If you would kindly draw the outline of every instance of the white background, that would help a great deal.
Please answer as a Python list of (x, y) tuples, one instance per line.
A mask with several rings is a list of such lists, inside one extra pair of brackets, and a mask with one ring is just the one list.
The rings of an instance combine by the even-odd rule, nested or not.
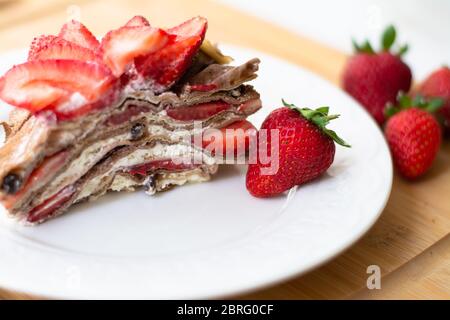
[(352, 36), (361, 43), (367, 36), (371, 41), (374, 47), (379, 47), (379, 38), (385, 26), (392, 22), (397, 28), (399, 44), (406, 42), (410, 45), (410, 50), (404, 58), (413, 70), (415, 80), (419, 81), (436, 68), (444, 64), (450, 65), (450, 0), (341, 0), (337, 1), (327, 0), (228, 0), (219, 0), (219, 1), (304, 35), (348, 53), (352, 52), (351, 41)]

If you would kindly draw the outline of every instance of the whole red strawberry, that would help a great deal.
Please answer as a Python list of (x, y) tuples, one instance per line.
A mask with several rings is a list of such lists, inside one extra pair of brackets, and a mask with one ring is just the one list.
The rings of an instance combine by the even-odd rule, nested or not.
[(402, 61), (401, 57), (407, 50), (407, 46), (403, 46), (398, 53), (392, 53), (390, 50), (396, 38), (396, 32), (394, 26), (389, 26), (384, 33), (382, 39), (382, 52), (375, 52), (367, 40), (361, 47), (354, 42), (356, 54), (349, 59), (343, 73), (343, 85), (344, 89), (364, 106), (380, 125), (384, 123), (385, 119), (384, 114), (385, 107), (388, 102), (394, 103), (399, 91), (408, 92), (410, 88), (412, 79), (412, 74), (410, 68)]
[(425, 80), (419, 87), (418, 92), (424, 96), (428, 98), (438, 97), (443, 99), (444, 103), (442, 107), (439, 111), (439, 114), (443, 117), (445, 127), (449, 130), (450, 128), (450, 68), (445, 66), (435, 71), (425, 79)]
[(392, 116), (387, 122), (385, 129), (385, 133), (387, 141), (391, 150), (392, 156), (397, 169), (405, 178), (414, 179), (420, 177), (430, 168), (439, 150), (441, 142), (441, 129), (439, 124), (430, 112), (435, 112), (442, 104), (440, 100), (433, 100), (428, 103), (422, 97), (417, 97), (413, 100), (405, 96), (399, 97), (400, 107), (390, 107), (387, 113)]
[[(329, 107), (324, 107), (313, 110), (306, 108), (298, 108), (283, 101), (284, 107), (274, 110), (264, 121), (258, 134), (258, 156), (255, 163), (249, 165), (246, 178), (246, 187), (253, 196), (260, 197), (270, 197), (281, 193), (296, 185), (301, 185), (318, 177), (330, 167), (334, 159), (335, 151), (334, 141), (344, 146), (349, 146), (333, 132), (325, 127), (329, 121), (338, 117), (337, 115), (328, 115)], [(267, 159), (263, 159), (262, 154), (267, 154)]]

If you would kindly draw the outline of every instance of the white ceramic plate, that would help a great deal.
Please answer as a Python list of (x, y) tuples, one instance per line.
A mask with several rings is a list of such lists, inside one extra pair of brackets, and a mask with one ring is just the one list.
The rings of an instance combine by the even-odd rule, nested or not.
[[(149, 198), (142, 192), (107, 195), (95, 203), (76, 206), (67, 214), (36, 227), (23, 227), (8, 219), (0, 211), (0, 287), (51, 297), (64, 298), (200, 298), (221, 297), (244, 292), (272, 284), (305, 272), (323, 263), (349, 247), (372, 226), (384, 208), (390, 192), (392, 180), (392, 167), (389, 153), (380, 131), (368, 115), (356, 102), (341, 91), (315, 75), (296, 66), (262, 53), (236, 47), (226, 46), (224, 51), (235, 57), (238, 62), (256, 56), (262, 60), (259, 77), (254, 84), (262, 96), (264, 108), (251, 119), (258, 126), (271, 110), (280, 106), (282, 97), (301, 106), (315, 107), (329, 104), (334, 112), (342, 115), (330, 126), (354, 146), (349, 150), (338, 146), (334, 164), (321, 179), (290, 191), (289, 195), (278, 198), (262, 200), (250, 196), (245, 188), (245, 167), (222, 167), (219, 173), (210, 182), (185, 186)], [(24, 51), (0, 56), (0, 73), (24, 59)], [(5, 117), (5, 107), (0, 114)]]

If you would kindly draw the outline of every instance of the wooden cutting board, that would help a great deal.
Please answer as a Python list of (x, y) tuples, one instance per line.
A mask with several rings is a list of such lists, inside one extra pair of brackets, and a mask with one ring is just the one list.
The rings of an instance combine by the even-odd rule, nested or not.
[[(412, 299), (419, 298), (450, 299), (450, 191), (450, 143), (446, 140), (431, 172), (419, 181), (412, 183), (395, 176), (391, 198), (379, 221), (361, 240), (346, 252), (318, 269), (284, 283), (236, 298), (269, 299), (294, 299), (393, 298)], [(167, 26), (176, 24), (194, 15), (203, 15), (209, 19), (208, 37), (214, 41), (231, 43), (253, 48), (273, 54), (311, 70), (338, 86), (341, 71), (346, 60), (345, 54), (314, 41), (212, 1), (202, 0), (176, 0), (116, 1), (106, 0), (84, 1), (49, 0), (44, 2), (18, 1), (0, 2), (0, 51), (28, 45), (34, 35), (48, 33), (55, 33), (60, 25), (70, 17), (80, 18), (95, 34), (103, 34), (110, 29), (123, 23), (131, 16), (138, 14), (148, 17), (154, 25)], [(366, 286), (368, 276), (366, 272), (368, 265), (378, 265), (382, 271), (381, 290), (368, 290)], [(24, 294), (0, 290), (0, 298), (13, 299), (25, 299), (31, 297)]]

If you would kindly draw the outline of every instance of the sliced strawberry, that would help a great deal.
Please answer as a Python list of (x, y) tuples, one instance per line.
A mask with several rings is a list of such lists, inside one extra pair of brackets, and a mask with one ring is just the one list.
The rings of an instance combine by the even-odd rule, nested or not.
[(215, 84), (193, 84), (195, 85), (190, 85), (189, 87), (191, 91), (207, 92), (210, 91), (217, 89), (217, 85)]
[(8, 71), (0, 81), (0, 97), (8, 103), (35, 112), (57, 102), (68, 94), (76, 92), (82, 95), (87, 102), (94, 102), (107, 90), (111, 87), (115, 79), (110, 72), (105, 66), (94, 63), (90, 63), (74, 60), (35, 60), (14, 67)]
[(97, 101), (93, 102), (86, 101), (81, 95), (76, 93), (71, 95), (68, 99), (54, 106), (49, 107), (56, 115), (58, 120), (63, 121), (74, 119), (87, 114), (95, 110), (99, 110), (111, 105), (116, 101), (120, 94), (118, 90), (115, 91), (117, 82), (112, 82), (114, 83), (110, 86), (114, 89), (110, 89), (101, 97)]
[(0, 79), (0, 98), (9, 104), (22, 108), (27, 109), (32, 112), (36, 112), (43, 109), (48, 106), (56, 103), (66, 98), (70, 94), (66, 90), (52, 86), (51, 84), (42, 82), (37, 82), (19, 85), (19, 83), (14, 80), (21, 81), (20, 79), (28, 76), (27, 72), (19, 66), (13, 69)]
[(64, 40), (63, 42), (57, 41), (53, 44), (50, 44), (43, 48), (33, 55), (33, 58), (28, 60), (37, 60), (60, 59), (74, 60), (89, 61), (102, 62), (98, 55), (91, 50), (70, 42)]
[(214, 102), (209, 102), (190, 106), (176, 107), (170, 107), (166, 109), (167, 115), (172, 118), (176, 120), (183, 121), (202, 120), (207, 119), (213, 116), (218, 113), (229, 109), (232, 106), (222, 101), (216, 101)]
[(207, 23), (206, 19), (198, 17), (187, 21), (179, 26), (169, 29), (168, 32), (175, 37), (174, 40), (162, 49), (146, 56), (136, 58), (135, 63), (137, 71), (145, 77), (154, 81), (154, 91), (159, 92), (164, 91), (171, 87), (184, 73), (191, 63), (193, 58), (200, 47), (207, 29)]
[(135, 57), (152, 53), (162, 48), (167, 43), (169, 36), (166, 32), (160, 29), (148, 27), (122, 27), (120, 28), (109, 32), (103, 39), (101, 45), (101, 49), (103, 56), (103, 60), (110, 68), (115, 76), (120, 76), (126, 69), (129, 64), (133, 61)]
[(58, 37), (51, 35), (42, 35), (34, 38), (30, 46), (28, 54), (28, 60), (36, 60), (35, 56), (41, 49), (46, 47), (50, 44), (56, 39), (58, 38)]
[(218, 154), (225, 155), (229, 154), (240, 155), (248, 150), (251, 136), (256, 138), (257, 130), (248, 120), (241, 120), (233, 123), (224, 128), (220, 129), (220, 131), (216, 130), (206, 130), (203, 135), (202, 147), (210, 151), (212, 155)]
[(40, 222), (47, 219), (55, 214), (57, 210), (64, 206), (67, 202), (71, 200), (73, 196), (76, 192), (75, 186), (69, 185), (53, 196), (34, 208), (28, 213), (27, 220), (28, 222), (33, 223)]
[(199, 16), (186, 21), (179, 25), (175, 27), (168, 29), (168, 33), (177, 35), (177, 37), (182, 38), (197, 36), (201, 37), (201, 41), (203, 41), (206, 32), (207, 26), (207, 19)]
[(53, 35), (43, 35), (33, 39), (32, 43), (31, 43), (28, 55), (28, 61), (37, 60), (37, 55), (43, 50), (47, 49), (48, 47), (58, 43), (59, 44), (67, 44), (71, 42), (68, 42), (68, 41)]
[(145, 176), (149, 173), (158, 170), (179, 171), (192, 169), (199, 166), (198, 164), (190, 163), (183, 163), (181, 160), (180, 163), (172, 161), (171, 159), (164, 159), (162, 160), (155, 160), (147, 163), (133, 166), (126, 171), (133, 175), (140, 175)]
[(190, 64), (193, 56), (196, 52), (198, 47), (201, 43), (200, 37), (192, 37), (171, 44), (156, 52), (148, 56), (136, 58), (136, 70), (146, 78), (154, 80), (154, 91), (159, 93), (168, 89), (179, 79)]
[(149, 27), (150, 25), (149, 21), (146, 18), (142, 16), (135, 16), (129, 20), (125, 25), (125, 26), (132, 27)]
[(74, 43), (78, 45), (89, 49), (95, 51), (99, 48), (99, 42), (93, 34), (81, 23), (77, 21), (73, 20), (72, 21), (65, 23), (60, 31), (59, 36), (61, 38)]
[(41, 164), (35, 169), (33, 171), (28, 178), (25, 184), (17, 193), (7, 196), (3, 201), (3, 203), (6, 208), (10, 208), (26, 194), (30, 189), (35, 187), (38, 184), (44, 184), (58, 171), (59, 171), (66, 162), (70, 154), (68, 151), (62, 151), (54, 155), (46, 158), (45, 158)]
[(247, 101), (243, 103), (238, 107), (238, 111), (244, 114), (249, 115), (253, 114), (254, 113), (262, 107), (262, 104), (261, 99), (257, 98), (259, 99), (252, 99)]
[(107, 125), (117, 126), (128, 121), (133, 117), (139, 115), (139, 114), (148, 112), (151, 110), (150, 107), (146, 106), (133, 105), (129, 105), (126, 109), (126, 110), (120, 113), (114, 114), (107, 119), (106, 122)]

